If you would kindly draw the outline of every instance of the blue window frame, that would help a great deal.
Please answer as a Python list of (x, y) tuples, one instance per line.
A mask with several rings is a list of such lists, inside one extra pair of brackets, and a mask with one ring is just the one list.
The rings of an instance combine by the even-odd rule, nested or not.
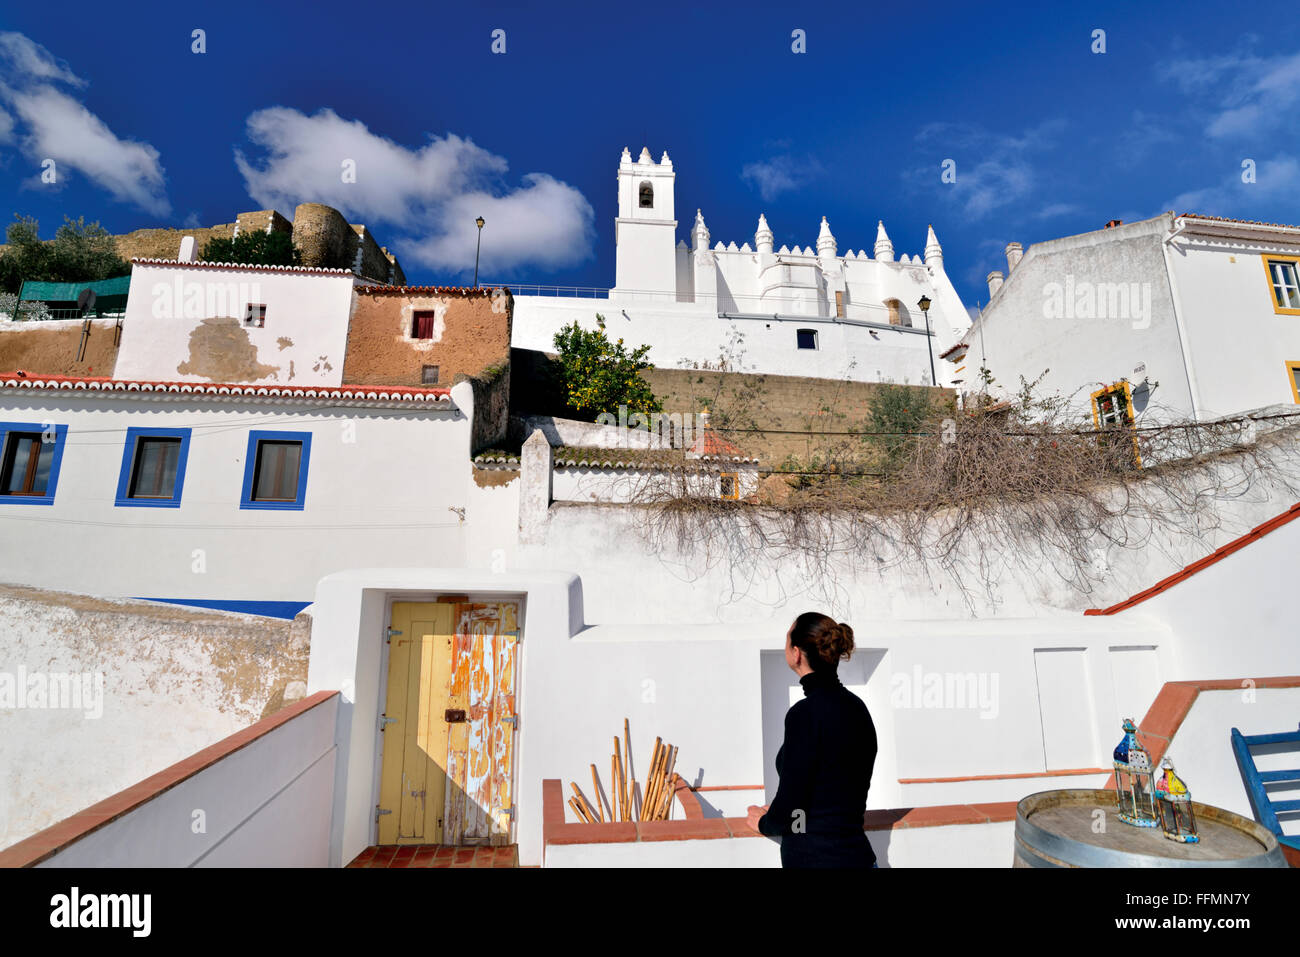
[(249, 435), (240, 505), (240, 509), (304, 510), (306, 484), (309, 464), (312, 432), (252, 430)]
[(179, 508), (183, 491), (191, 429), (178, 428), (128, 427), (115, 500), (116, 507), (152, 507)]
[(12, 422), (0, 422), (0, 504), (53, 505), (67, 434), (68, 425), (53, 425), (54, 431), (53, 441), (45, 441), (50, 423)]

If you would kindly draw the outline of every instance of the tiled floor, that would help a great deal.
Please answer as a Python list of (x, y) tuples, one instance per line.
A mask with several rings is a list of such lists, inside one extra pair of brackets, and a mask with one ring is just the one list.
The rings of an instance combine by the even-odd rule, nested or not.
[(370, 846), (346, 866), (352, 868), (506, 867), (518, 867), (518, 845), (463, 847), (443, 845)]

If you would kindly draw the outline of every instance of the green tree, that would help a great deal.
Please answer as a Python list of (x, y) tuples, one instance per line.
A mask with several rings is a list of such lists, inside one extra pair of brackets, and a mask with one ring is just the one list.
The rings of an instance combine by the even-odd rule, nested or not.
[(872, 443), (883, 452), (883, 464), (887, 473), (902, 464), (917, 438), (916, 434), (926, 430), (926, 425), (935, 413), (926, 389), (883, 383), (874, 390), (868, 400), (867, 431), (882, 434), (871, 436)]
[(42, 241), (39, 236), (39, 223), (35, 218), (16, 215), (16, 221), (8, 226), (6, 233), (8, 248), (0, 258), (0, 288), (9, 293), (16, 293), (22, 281), (74, 282), (98, 280), (130, 274), (130, 265), (118, 255), (114, 238), (98, 222), (86, 224), (83, 216), (74, 221), (67, 217), (50, 241)]
[(285, 232), (265, 232), (257, 231), (242, 233), (232, 239), (214, 237), (205, 244), (199, 257), (202, 261), (279, 266), (294, 266), (302, 264), (299, 250), (293, 245), (291, 235)]
[(592, 421), (602, 412), (617, 413), (620, 405), (626, 405), (629, 412), (649, 413), (662, 411), (662, 406), (644, 379), (638, 374), (640, 370), (654, 368), (645, 358), (650, 346), (643, 345), (629, 352), (622, 338), (612, 343), (606, 334), (604, 316), (597, 314), (598, 329), (592, 332), (581, 329), (576, 321), (565, 327), (553, 339), (559, 358), (561, 382), (570, 411)]

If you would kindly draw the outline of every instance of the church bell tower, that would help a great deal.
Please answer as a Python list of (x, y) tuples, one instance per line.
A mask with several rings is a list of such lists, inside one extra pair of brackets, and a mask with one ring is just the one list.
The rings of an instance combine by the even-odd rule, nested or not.
[(669, 303), (675, 301), (677, 286), (674, 242), (677, 224), (674, 212), (674, 171), (667, 152), (657, 164), (645, 147), (635, 162), (625, 147), (618, 170), (618, 214), (615, 223), (616, 261), (615, 292), (628, 298)]

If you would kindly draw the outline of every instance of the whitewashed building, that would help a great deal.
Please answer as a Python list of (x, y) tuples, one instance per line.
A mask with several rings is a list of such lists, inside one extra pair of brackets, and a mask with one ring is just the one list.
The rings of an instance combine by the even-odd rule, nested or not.
[(1003, 397), (1018, 391), (1020, 376), (1031, 382), (1045, 372), (1039, 392), (1072, 397), (1078, 412), (1092, 411), (1100, 425), (1129, 418), (1154, 424), (1179, 419), (1205, 421), (1277, 405), (1294, 406), (1300, 398), (1300, 227), (1168, 212), (1155, 218), (1030, 245), (1022, 254), (1019, 242), (1007, 246), (1008, 273), (989, 273), (990, 300), (979, 319), (945, 358), (951, 379), (964, 391), (981, 388), (979, 369), (985, 366), (996, 381), (991, 391)]
[[(650, 345), (649, 360), (661, 367), (700, 367), (726, 353), (745, 371), (819, 378), (933, 384), (931, 354), (940, 386), (946, 384), (938, 356), (959, 340), (969, 326), (969, 316), (944, 269), (943, 252), (931, 227), (922, 254), (898, 256), (881, 222), (871, 252), (842, 250), (824, 216), (812, 245), (774, 248), (774, 235), (765, 217), (760, 214), (755, 235), (742, 243), (715, 241), (698, 209), (686, 240), (678, 240), (674, 194), (675, 172), (667, 153), (656, 163), (646, 148), (635, 161), (625, 148), (618, 169), (618, 216), (615, 221), (616, 273), (614, 289), (581, 291), (510, 285), (516, 293), (512, 345), (518, 348), (552, 352), (555, 333), (574, 320), (591, 328), (597, 313), (604, 315), (609, 333), (631, 347)], [(927, 299), (928, 315), (918, 304)]]

